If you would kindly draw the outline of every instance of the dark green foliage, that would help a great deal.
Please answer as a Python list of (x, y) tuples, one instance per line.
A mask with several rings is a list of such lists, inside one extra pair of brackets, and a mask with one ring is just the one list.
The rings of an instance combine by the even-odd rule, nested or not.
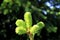
[[(46, 5), (45, 6), (45, 2), (49, 1), (50, 2), (50, 0), (42, 0), (41, 1), (35, 0), (31, 1), (33, 0), (1, 0), (0, 3), (0, 40), (6, 40), (4, 39), (9, 40), (9, 39), (12, 40), (20, 40), (21, 39), (22, 40), (26, 40), (28, 39), (24, 37), (28, 36), (24, 34), (24, 35), (25, 36), (21, 35), (20, 36), (15, 33), (15, 29), (16, 27), (15, 23), (17, 19), (23, 19), (24, 21), (24, 14), (26, 11), (30, 11), (32, 16), (32, 18), (33, 22), (32, 20), (33, 24), (35, 24), (41, 21), (44, 22), (45, 26), (39, 33), (40, 35), (37, 36), (37, 33), (35, 37), (36, 37), (35, 40), (41, 40), (39, 39), (44, 40), (60, 40), (60, 11), (59, 13), (60, 9), (60, 8), (57, 8), (54, 6), (59, 5), (60, 5), (60, 0), (54, 0), (55, 1), (52, 0), (51, 1), (53, 1), (53, 3), (54, 8), (50, 9), (51, 8)], [(44, 14), (43, 10), (47, 12), (47, 14)], [(58, 34), (57, 35), (57, 33), (58, 33)], [(21, 38), (22, 36), (22, 39)], [(24, 38), (25, 39), (23, 39), (23, 38)]]

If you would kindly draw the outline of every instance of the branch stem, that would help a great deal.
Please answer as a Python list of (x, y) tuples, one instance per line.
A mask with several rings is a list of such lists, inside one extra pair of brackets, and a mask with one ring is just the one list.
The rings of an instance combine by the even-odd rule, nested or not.
[(29, 34), (29, 36), (30, 40), (34, 40), (34, 36), (31, 34)]

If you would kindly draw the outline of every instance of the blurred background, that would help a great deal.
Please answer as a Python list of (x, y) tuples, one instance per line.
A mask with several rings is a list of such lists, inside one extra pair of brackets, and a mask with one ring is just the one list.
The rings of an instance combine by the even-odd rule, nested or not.
[(0, 0), (0, 40), (28, 40), (29, 39), (27, 35), (28, 34), (21, 35), (17, 35), (15, 32), (16, 24), (15, 23), (17, 19), (23, 19), (24, 21), (24, 14), (26, 11), (30, 11), (32, 13), (33, 25), (39, 22), (39, 21), (43, 21), (45, 23), (45, 27), (37, 33), (34, 37), (35, 40), (60, 40), (60, 0)]

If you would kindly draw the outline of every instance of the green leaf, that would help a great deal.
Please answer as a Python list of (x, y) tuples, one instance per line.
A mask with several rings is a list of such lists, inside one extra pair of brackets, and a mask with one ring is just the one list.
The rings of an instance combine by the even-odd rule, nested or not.
[(32, 25), (32, 17), (30, 12), (26, 12), (24, 15), (24, 19), (26, 23), (27, 27), (31, 27)]
[(40, 29), (41, 29), (46, 25), (42, 22), (38, 22), (37, 25), (38, 25)]
[(16, 0), (17, 5), (20, 6), (21, 6), (21, 1), (20, 0)]
[(15, 34), (21, 35), (26, 33), (26, 29), (23, 27), (16, 27), (15, 32), (17, 33)]
[(1, 5), (2, 10), (4, 8), (6, 8), (6, 2), (3, 2)]
[(60, 16), (60, 12), (59, 12), (55, 14), (58, 16)]
[(25, 22), (21, 19), (17, 19), (16, 23), (15, 23), (17, 27), (21, 27), (21, 26), (26, 28), (26, 26)]
[(48, 27), (47, 30), (49, 33), (52, 32), (51, 27)]
[(51, 27), (51, 26), (47, 28), (47, 30), (49, 33), (52, 32), (56, 32), (57, 31), (57, 27)]
[(57, 32), (57, 27), (53, 27), (52, 31), (55, 32)]
[(11, 2), (13, 0), (4, 0), (4, 2)]
[(32, 34), (36, 34), (40, 28), (39, 27), (38, 25), (33, 25), (35, 26), (31, 27), (30, 31)]
[(8, 9), (5, 9), (4, 11), (4, 15), (8, 14)]

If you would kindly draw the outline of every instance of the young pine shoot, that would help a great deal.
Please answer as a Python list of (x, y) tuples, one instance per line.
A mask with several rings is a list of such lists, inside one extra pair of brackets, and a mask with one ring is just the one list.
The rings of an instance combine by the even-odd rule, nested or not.
[(34, 35), (40, 30), (44, 27), (44, 23), (41, 21), (36, 24), (32, 26), (32, 17), (30, 12), (26, 12), (24, 15), (24, 21), (21, 19), (17, 19), (16, 23), (15, 23), (17, 27), (16, 28), (15, 30), (16, 34), (21, 35), (27, 33), (28, 37), (29, 35), (30, 40), (34, 40)]

